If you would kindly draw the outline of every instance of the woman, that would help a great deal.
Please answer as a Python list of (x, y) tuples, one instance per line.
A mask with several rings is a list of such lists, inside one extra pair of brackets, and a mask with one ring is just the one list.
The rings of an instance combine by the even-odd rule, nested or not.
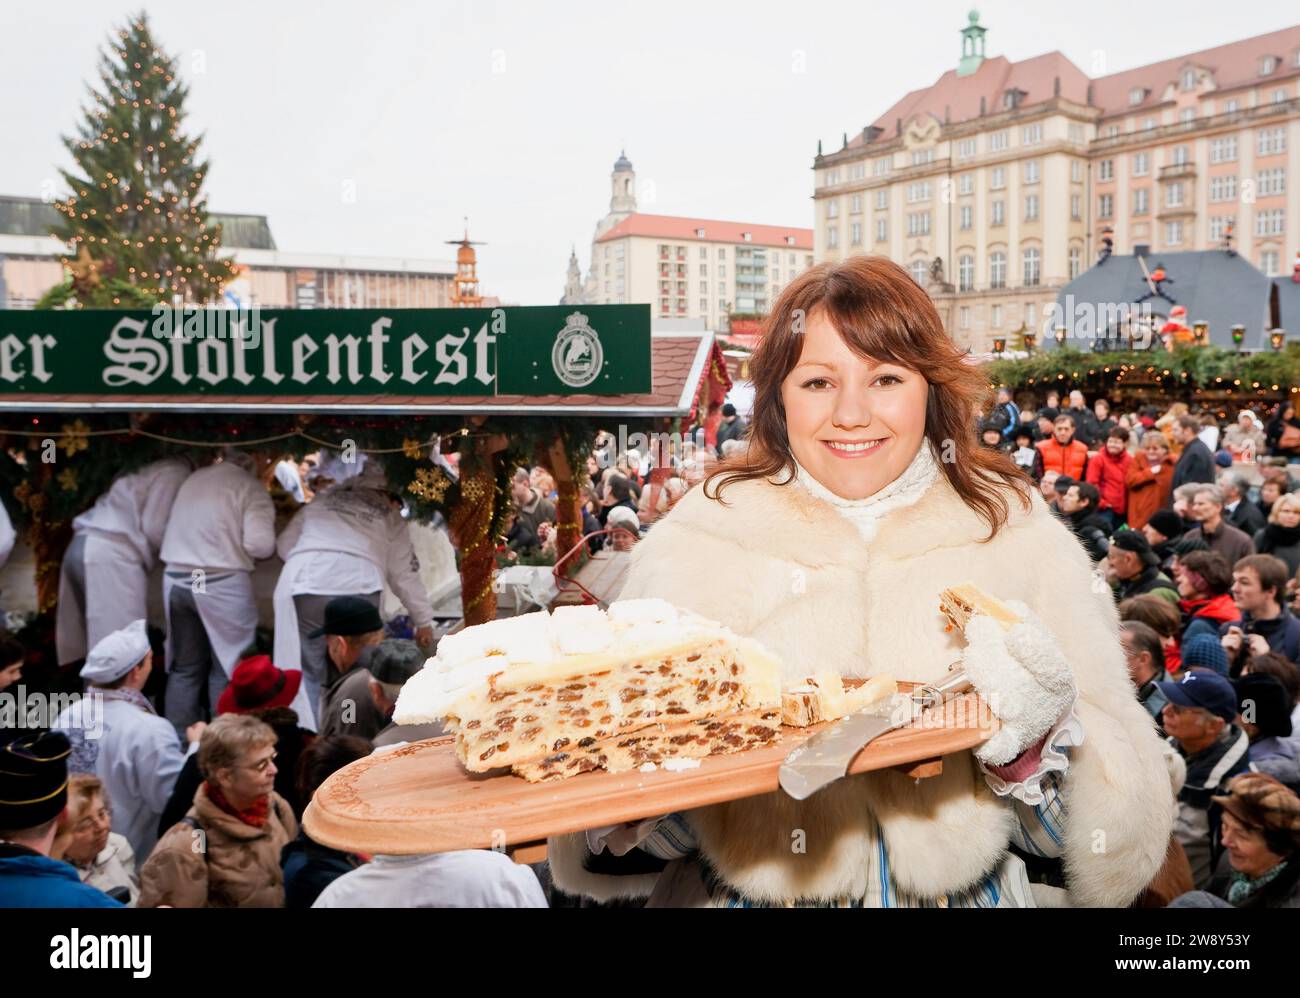
[(1260, 554), (1271, 554), (1283, 560), (1288, 565), (1288, 575), (1294, 577), (1300, 568), (1300, 495), (1286, 492), (1272, 503), (1266, 526), (1254, 534), (1255, 551)]
[[(340, 876), (360, 866), (362, 860), (355, 855), (330, 848), (315, 842), (300, 828), (296, 838), (283, 849), (281, 856), (285, 895), (285, 908), (307, 909), (311, 907), (323, 889)], [(338, 735), (315, 740), (302, 754), (297, 771), (297, 783), (302, 801), (310, 801), (318, 788), (332, 773), (372, 753), (369, 741), (354, 736)]]
[(198, 753), (200, 770), (205, 777), (184, 820), (174, 825), (160, 841), (141, 869), (139, 907), (284, 907), (281, 850), (297, 835), (298, 825), (290, 807), (273, 789), (277, 772), (274, 729), (250, 715), (228, 714), (219, 717), (204, 730)]
[(1222, 554), (1208, 550), (1190, 552), (1174, 560), (1174, 578), (1180, 597), (1179, 604), (1183, 614), (1182, 644), (1199, 634), (1206, 634), (1217, 640), (1220, 624), (1240, 619), (1241, 614), (1232, 599), (1230, 591), (1233, 582), (1232, 569)]
[(1167, 506), (1170, 499), (1175, 462), (1171, 460), (1169, 441), (1163, 434), (1152, 429), (1143, 436), (1140, 450), (1135, 455), (1125, 478), (1128, 489), (1128, 523), (1132, 529), (1139, 530), (1145, 526), (1153, 514)]
[[(552, 839), (549, 854), (559, 889), (602, 899), (652, 894), (653, 904), (911, 906), (1033, 906), (1024, 863), (1007, 849), (1011, 841), (1062, 860), (1070, 901), (1086, 905), (1127, 905), (1162, 866), (1172, 826), (1172, 795), (1155, 727), (1132, 693), (1109, 592), (1094, 586), (1088, 557), (1006, 457), (977, 447), (965, 419), (987, 389), (986, 377), (948, 338), (930, 299), (898, 265), (876, 256), (813, 267), (788, 285), (775, 306), (750, 366), (756, 391), (747, 464), (720, 466), (704, 485), (687, 493), (636, 548), (622, 597), (662, 597), (760, 641), (786, 663), (787, 681), (824, 668), (859, 678), (887, 672), (905, 680), (935, 681), (960, 659), (986, 699), (999, 704), (1003, 729), (978, 750), (946, 757), (941, 775), (916, 781), (893, 769), (844, 778), (801, 803), (777, 792), (640, 823)], [(942, 587), (969, 580), (1012, 604), (1025, 618), (1005, 644), (988, 618), (972, 620), (964, 653), (962, 636), (946, 630), (936, 602)], [(662, 875), (601, 876), (618, 859), (588, 855), (607, 846), (620, 857), (641, 842), (643, 852), (675, 858)], [(1059, 790), (1069, 795), (1070, 812), (1059, 829)], [(1107, 837), (1104, 851), (1088, 844), (1097, 829)]]
[(1279, 405), (1267, 426), (1265, 436), (1269, 453), (1274, 456), (1283, 457), (1290, 463), (1300, 463), (1300, 419), (1296, 416), (1294, 404), (1285, 401)]
[(1300, 808), (1300, 798), (1274, 778), (1260, 773), (1246, 772), (1229, 781), (1226, 795), (1210, 798), (1222, 807), (1221, 840), (1227, 855), (1231, 873), (1211, 880), (1208, 891), (1191, 892), (1175, 900), (1170, 907), (1300, 908)]
[[(1179, 419), (1189, 413), (1189, 408), (1186, 403), (1179, 401), (1171, 404), (1166, 413), (1155, 421), (1154, 427), (1168, 437), (1170, 437), (1170, 432)], [(1171, 443), (1171, 455), (1175, 462), (1180, 455), (1182, 444)]]
[(139, 893), (134, 852), (124, 835), (112, 831), (111, 812), (101, 780), (88, 774), (74, 774), (69, 777), (67, 792), (67, 808), (60, 820), (60, 830), (51, 853), (56, 858), (61, 858), (76, 869), (83, 883), (96, 888), (128, 905), (134, 905)]
[(1181, 668), (1181, 658), (1178, 640), (1182, 631), (1182, 620), (1180, 611), (1164, 598), (1151, 594), (1142, 594), (1120, 602), (1118, 610), (1121, 621), (1138, 621), (1151, 627), (1160, 636), (1166, 671), (1175, 677)]
[(1266, 519), (1270, 516), (1273, 504), (1284, 494), (1289, 490), (1290, 482), (1284, 469), (1274, 467), (1263, 469), (1263, 480), (1260, 485), (1258, 506)]

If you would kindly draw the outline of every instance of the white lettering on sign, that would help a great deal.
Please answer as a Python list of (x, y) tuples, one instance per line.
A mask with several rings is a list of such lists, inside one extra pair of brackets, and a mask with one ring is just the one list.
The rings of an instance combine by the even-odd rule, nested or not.
[(198, 364), (197, 377), (202, 381), (215, 386), (226, 380), (228, 374), (227, 341), (209, 338), (198, 340)]
[(496, 342), (496, 337), (489, 333), (487, 323), (485, 323), (475, 336), (476, 354), (476, 367), (475, 378), (485, 385), (490, 385), (495, 377), (490, 368), (489, 347)]
[(411, 384), (416, 384), (424, 378), (428, 372), (424, 371), (416, 372), (414, 366), (416, 360), (429, 350), (428, 343), (418, 334), (413, 334), (402, 341), (402, 368), (401, 379)]
[(326, 379), (332, 384), (336, 384), (341, 380), (340, 367), (340, 354), (346, 347), (347, 355), (347, 377), (350, 384), (357, 384), (361, 379), (359, 360), (360, 338), (350, 335), (339, 337), (334, 334), (329, 334), (324, 338), (328, 353)]
[(368, 337), (371, 358), (370, 371), (370, 378), (380, 384), (386, 384), (391, 378), (391, 374), (385, 369), (383, 355), (384, 347), (390, 339), (384, 331), (392, 325), (392, 320), (385, 317), (377, 320), (372, 324)]
[(25, 376), (26, 371), (16, 366), (16, 360), (23, 351), (21, 341), (15, 335), (9, 335), (0, 340), (0, 378), (11, 382), (16, 381)]
[(295, 339), (292, 344), (292, 378), (302, 384), (306, 384), (315, 378), (317, 372), (307, 373), (305, 367), (305, 361), (320, 348), (309, 336), (304, 335)]
[[(442, 367), (435, 379), (435, 383), (460, 384), (466, 377), (467, 358), (460, 350), (470, 336), (469, 328), (464, 328), (462, 336), (449, 334), (439, 339), (436, 345), (435, 354)], [(449, 368), (454, 368), (454, 373), (449, 373)]]
[(264, 322), (262, 330), (263, 346), (263, 378), (270, 383), (276, 385), (283, 381), (284, 376), (276, 369), (275, 332), (275, 325), (278, 319), (274, 319)]
[(43, 336), (39, 335), (33, 335), (28, 338), (28, 344), (32, 354), (32, 366), (31, 370), (32, 376), (43, 383), (50, 381), (51, 373), (47, 370), (45, 353), (46, 349), (53, 350), (56, 344), (54, 336), (48, 334)]
[(54, 348), (56, 341), (52, 335), (33, 335), (28, 337), (26, 349), (18, 337), (12, 334), (0, 339), (0, 379), (12, 382), (20, 380), (28, 374), (27, 370), (17, 365), (18, 358), (23, 354), (25, 349), (30, 351), (31, 376), (41, 382), (48, 382), (51, 376), (46, 367), (45, 350)]
[(101, 374), (105, 384), (112, 387), (119, 387), (131, 384), (149, 385), (167, 370), (167, 350), (159, 341), (145, 335), (147, 323), (124, 316), (113, 328), (104, 346), (105, 357), (112, 363)]

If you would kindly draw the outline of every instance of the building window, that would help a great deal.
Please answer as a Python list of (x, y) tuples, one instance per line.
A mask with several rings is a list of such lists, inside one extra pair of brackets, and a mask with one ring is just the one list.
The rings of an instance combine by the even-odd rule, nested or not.
[(1213, 203), (1218, 203), (1235, 200), (1237, 193), (1237, 175), (1212, 176), (1210, 183), (1209, 200)]
[(708, 312), (708, 298), (700, 298), (699, 301), (699, 310), (702, 315)]
[(726, 255), (726, 248), (721, 246), (717, 248), (717, 257), (721, 260), (725, 259)]
[(909, 266), (909, 271), (914, 281), (919, 285), (924, 287), (926, 282), (929, 266), (926, 259), (919, 259), (912, 262)]
[(990, 289), (1000, 289), (1006, 287), (1006, 254), (999, 250), (991, 253), (989, 259)]
[(852, 222), (850, 225), (850, 237), (852, 246), (858, 246), (862, 244), (862, 226), (861, 222)]
[(1041, 123), (1037, 123), (1022, 127), (1022, 134), (1021, 145), (1027, 145), (1037, 144), (1042, 141), (1043, 129)]
[(1068, 141), (1082, 144), (1085, 140), (1083, 126), (1077, 123), (1070, 123), (1068, 126)]
[(1103, 219), (1113, 217), (1113, 195), (1109, 194), (1103, 194), (1099, 196), (1098, 211), (1098, 217)]
[(1131, 106), (1135, 106), (1139, 104), (1144, 100), (1146, 93), (1145, 88), (1132, 88), (1129, 93), (1129, 102)]
[(1184, 203), (1184, 186), (1182, 182), (1176, 182), (1168, 185), (1165, 190), (1165, 203), (1166, 207), (1181, 207)]
[(1149, 209), (1149, 188), (1134, 189), (1133, 214), (1138, 215), (1144, 215), (1148, 213)]
[(727, 275), (726, 267), (725, 264), (719, 264), (718, 269), (718, 276), (721, 278), (725, 278)]
[(855, 180), (864, 179), (866, 175), (866, 170), (865, 161), (851, 165), (850, 170), (850, 178)]
[(1143, 122), (1143, 129), (1147, 131), (1155, 130), (1156, 125), (1156, 119), (1153, 117), (1147, 117)]
[(719, 313), (724, 315), (727, 314), (727, 304), (725, 299), (719, 298), (718, 301), (718, 305)]
[(1039, 249), (1035, 247), (1029, 247), (1024, 250), (1022, 255), (1023, 271), (1023, 286), (1036, 286), (1040, 283), (1041, 261), (1041, 254)]
[(1188, 107), (1180, 110), (1179, 115), (1180, 122), (1185, 123), (1196, 121), (1197, 116), (1197, 112), (1195, 107)]
[(1165, 223), (1165, 244), (1168, 246), (1174, 246), (1181, 245), (1183, 240), (1183, 221), (1170, 221)]
[(1231, 113), (1237, 111), (1239, 106), (1238, 100), (1234, 98), (1230, 98), (1223, 101), (1222, 113)]
[(1210, 216), (1208, 230), (1210, 242), (1218, 242), (1222, 240), (1226, 234), (1227, 228), (1232, 221), (1234, 216)]
[(1004, 166), (997, 166), (992, 169), (990, 175), (990, 189), (996, 190), (1005, 188), (1006, 184), (1006, 171)]
[(708, 273), (708, 267), (707, 263), (701, 263), (699, 267), (699, 272), (701, 278), (707, 277)]
[(998, 329), (1002, 328), (1002, 308), (1001, 304), (993, 304), (990, 310), (990, 324), (992, 328)]
[(873, 175), (878, 177), (888, 174), (892, 167), (892, 156), (878, 158), (873, 161)]
[(1181, 82), (1181, 86), (1183, 90), (1193, 90), (1196, 86), (1196, 71), (1190, 68), (1183, 71)]
[(1113, 160), (1109, 159), (1105, 159), (1098, 162), (1098, 181), (1108, 181), (1113, 179), (1114, 175), (1113, 164)]
[(1260, 257), (1260, 270), (1269, 277), (1278, 276), (1279, 272), (1279, 255), (1277, 251), (1271, 250), (1266, 250), (1261, 252)]
[(988, 151), (993, 152), (1002, 151), (1008, 149), (1008, 134), (1005, 130), (999, 132), (991, 133), (988, 137)]
[(959, 176), (958, 186), (960, 195), (969, 195), (973, 193), (973, 174), (969, 173), (964, 173)]
[(1256, 216), (1255, 235), (1260, 237), (1271, 236), (1282, 236), (1284, 229), (1284, 213), (1282, 209), (1259, 211)]
[(967, 306), (963, 306), (959, 308), (959, 318), (960, 328), (965, 329), (969, 329), (970, 325), (970, 308)]
[(1115, 138), (1120, 135), (1121, 129), (1118, 124), (1108, 125), (1106, 129), (1106, 138)]
[(837, 199), (832, 199), (827, 202), (826, 219), (836, 219), (839, 215), (839, 204)]
[(1069, 279), (1073, 280), (1078, 277), (1082, 269), (1082, 250), (1078, 245), (1073, 245), (1069, 248), (1068, 257)]
[(931, 235), (931, 216), (929, 212), (916, 212), (907, 214), (908, 237), (925, 236)]
[(1237, 157), (1237, 140), (1235, 136), (1227, 136), (1212, 140), (1210, 162), (1215, 163), (1235, 161)]
[(837, 227), (832, 227), (827, 229), (826, 235), (827, 239), (827, 246), (830, 248), (837, 248), (839, 243), (838, 236), (839, 231)]
[(1263, 156), (1276, 154), (1284, 152), (1286, 148), (1285, 137), (1285, 130), (1281, 128), (1274, 128), (1258, 131), (1257, 136), (1257, 155)]
[(916, 203), (930, 200), (931, 194), (931, 183), (927, 180), (910, 183), (907, 188), (907, 199), (909, 203)]
[(1182, 166), (1188, 164), (1189, 158), (1189, 153), (1187, 145), (1181, 145), (1174, 148), (1172, 154), (1172, 165)]
[(1083, 181), (1083, 165), (1082, 161), (1076, 159), (1071, 161), (1070, 167), (1071, 177), (1071, 182), (1080, 183)]
[(1149, 154), (1146, 152), (1138, 152), (1133, 155), (1132, 162), (1132, 172), (1134, 176), (1146, 176), (1149, 172)]
[(883, 242), (887, 241), (888, 235), (887, 219), (880, 218), (875, 221), (875, 238), (877, 242)]
[(1026, 161), (1023, 165), (1023, 182), (1026, 184), (1035, 184), (1039, 182), (1040, 176), (1041, 164), (1037, 159)]
[(1001, 200), (996, 200), (990, 203), (991, 213), (990, 224), (994, 226), (1002, 226), (1005, 222), (1005, 202)]
[(1257, 195), (1262, 196), (1279, 195), (1285, 193), (1285, 171), (1282, 167), (1260, 171), (1257, 182)]
[(1276, 71), (1277, 67), (1277, 59), (1273, 56), (1266, 56), (1261, 58), (1259, 71), (1261, 75), (1269, 75)]
[(958, 286), (960, 291), (969, 291), (973, 290), (974, 284), (974, 257), (967, 254), (959, 257), (958, 272), (959, 284)]
[(876, 191), (875, 200), (875, 208), (878, 210), (886, 210), (888, 207), (888, 188), (881, 188)]
[(1038, 195), (1027, 195), (1025, 199), (1025, 221), (1029, 222), (1036, 221), (1039, 215), (1039, 199)]
[(861, 214), (862, 210), (862, 195), (859, 193), (852, 195), (850, 201), (850, 214)]
[(976, 153), (976, 140), (972, 138), (960, 140), (957, 147), (958, 151), (957, 155), (959, 159), (966, 159), (974, 157)]
[(911, 161), (913, 166), (924, 165), (933, 161), (933, 148), (927, 148), (925, 149), (917, 149), (912, 151)]
[(968, 205), (960, 207), (959, 216), (959, 226), (961, 230), (970, 230), (973, 226), (973, 208)]
[(1081, 196), (1077, 194), (1071, 196), (1070, 205), (1071, 219), (1077, 221), (1081, 219)]

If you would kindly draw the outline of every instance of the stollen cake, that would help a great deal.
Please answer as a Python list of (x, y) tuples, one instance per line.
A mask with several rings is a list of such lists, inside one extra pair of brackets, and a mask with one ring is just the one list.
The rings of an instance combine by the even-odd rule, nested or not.
[(476, 625), (442, 638), (436, 656), (402, 688), (393, 717), (397, 724), (426, 723), (443, 718), (456, 736), (456, 754), (469, 771), (482, 772), (506, 766), (530, 781), (565, 777), (597, 768), (617, 772), (673, 758), (694, 758), (767, 744), (778, 736), (782, 709), (779, 662), (757, 642), (658, 598), (615, 601), (606, 612), (595, 606), (569, 606)]
[(803, 727), (840, 718), (892, 697), (897, 693), (897, 684), (891, 675), (877, 675), (856, 687), (846, 686), (840, 674), (832, 670), (826, 670), (807, 678), (802, 684), (785, 688), (782, 695), (782, 722), (789, 726)]
[(983, 614), (995, 619), (1004, 630), (1008, 630), (1022, 620), (1009, 606), (968, 582), (944, 589), (939, 596), (941, 612), (948, 618), (947, 630), (954, 627), (963, 632), (972, 615)]

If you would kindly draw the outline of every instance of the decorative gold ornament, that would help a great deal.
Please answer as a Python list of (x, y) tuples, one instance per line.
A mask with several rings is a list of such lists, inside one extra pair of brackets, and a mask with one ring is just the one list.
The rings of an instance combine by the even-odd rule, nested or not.
[(78, 487), (77, 475), (75, 469), (71, 468), (66, 468), (56, 477), (64, 492), (75, 492)]
[(58, 446), (64, 450), (67, 455), (71, 456), (82, 450), (87, 450), (89, 446), (87, 437), (90, 429), (81, 419), (77, 419), (71, 424), (63, 424), (63, 435), (59, 441)]

